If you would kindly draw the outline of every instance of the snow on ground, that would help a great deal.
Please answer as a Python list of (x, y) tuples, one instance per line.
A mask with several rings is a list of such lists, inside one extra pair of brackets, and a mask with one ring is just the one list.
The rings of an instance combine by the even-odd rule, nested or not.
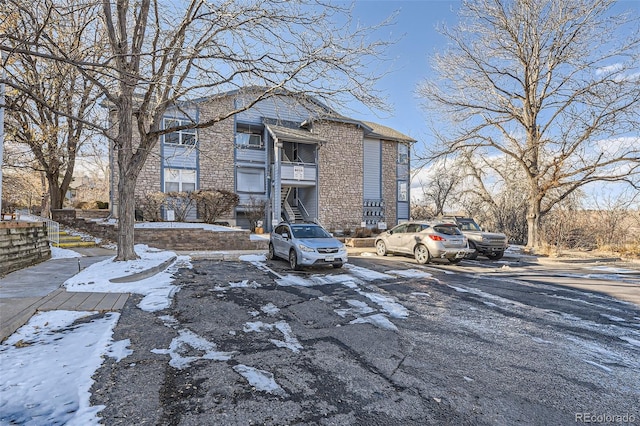
[[(99, 314), (94, 312), (53, 311), (39, 313), (0, 345), (0, 363), (2, 367), (2, 381), (0, 385), (0, 424), (38, 425), (43, 424), (94, 425), (99, 423), (98, 413), (103, 407), (92, 407), (89, 402), (93, 375), (107, 355), (119, 361), (131, 354), (128, 340), (114, 342), (111, 335), (119, 317), (118, 313)], [(190, 256), (176, 256), (174, 252), (157, 250), (137, 244), (135, 248), (141, 259), (125, 262), (114, 262), (110, 259), (91, 265), (64, 283), (68, 290), (91, 292), (128, 292), (142, 294), (144, 298), (138, 308), (154, 312), (169, 306), (172, 297), (179, 288), (173, 284), (172, 275), (178, 267), (190, 267)], [(248, 255), (240, 258), (276, 276), (276, 284), (283, 286), (300, 286), (343, 285), (367, 300), (349, 299), (342, 301), (343, 306), (334, 310), (340, 316), (355, 324), (365, 323), (388, 330), (398, 330), (393, 322), (408, 317), (409, 311), (394, 298), (384, 293), (371, 291), (370, 283), (376, 280), (413, 277), (435, 280), (429, 273), (416, 269), (394, 270), (379, 272), (349, 264), (345, 265), (345, 273), (328, 275), (319, 274), (308, 276), (292, 275), (280, 276), (266, 265), (264, 256)], [(201, 358), (222, 363), (232, 358), (235, 353), (218, 351), (216, 344), (182, 327), (175, 318), (166, 315), (160, 317), (164, 325), (179, 332), (167, 348), (155, 348), (155, 353), (168, 355), (168, 363), (176, 368), (184, 368)], [(246, 323), (244, 329), (233, 333), (268, 333), (270, 343), (297, 353), (304, 350), (286, 321), (270, 323), (256, 321)], [(287, 395), (275, 381), (273, 373), (239, 363), (232, 368), (257, 390), (279, 395)], [(175, 256), (176, 260), (170, 267), (150, 278), (126, 283), (113, 283), (111, 279), (130, 275), (159, 265)], [(583, 341), (584, 362), (606, 370), (608, 361), (629, 362), (609, 355), (602, 362), (602, 349), (589, 347)], [(516, 309), (512, 302), (473, 289), (451, 286), (457, 291), (473, 293), (491, 303)], [(245, 288), (258, 288), (259, 284), (243, 279), (215, 290), (222, 291), (241, 291)], [(77, 252), (52, 247), (52, 258), (78, 257)], [(640, 346), (637, 335), (617, 335), (632, 347)], [(274, 315), (279, 311), (275, 305), (267, 304), (259, 309), (265, 314)], [(604, 267), (597, 271), (612, 276), (628, 275), (628, 271), (613, 271)], [(318, 299), (334, 304), (338, 299), (332, 296), (323, 296)], [(428, 293), (414, 292), (412, 296), (429, 297)], [(153, 225), (171, 227), (171, 222)], [(214, 225), (196, 224), (201, 227)]]
[[(151, 312), (167, 308), (171, 303), (171, 298), (179, 288), (173, 285), (172, 274), (180, 267), (190, 267), (190, 256), (177, 256), (173, 252), (154, 249), (144, 245), (140, 244), (135, 246), (136, 253), (140, 256), (140, 259), (123, 262), (113, 262), (113, 258), (107, 259), (92, 265), (66, 281), (64, 285), (68, 291), (81, 292), (97, 292), (130, 293), (141, 294), (145, 296), (138, 306), (143, 310)], [(159, 265), (175, 256), (177, 260), (167, 269), (146, 279), (130, 282), (116, 283), (109, 280), (119, 278), (141, 272)]]
[[(103, 362), (103, 356), (113, 356), (117, 359), (127, 352), (121, 345), (112, 346), (111, 335), (119, 317), (119, 313), (111, 313), (91, 319), (94, 312), (49, 311), (37, 314), (29, 322), (0, 345), (0, 364), (2, 368), (2, 382), (0, 386), (0, 424), (42, 425), (47, 424), (87, 425), (98, 424), (97, 414), (103, 407), (90, 405), (90, 391), (93, 381), (91, 377)], [(79, 318), (89, 322), (75, 323)]]
[(83, 256), (79, 253), (75, 251), (67, 249), (57, 247), (53, 246), (50, 246), (51, 252), (51, 259), (55, 259), (72, 258), (81, 257)]

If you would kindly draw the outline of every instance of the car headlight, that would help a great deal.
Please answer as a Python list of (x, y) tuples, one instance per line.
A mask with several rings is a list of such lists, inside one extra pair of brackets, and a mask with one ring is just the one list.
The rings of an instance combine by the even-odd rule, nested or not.
[(309, 247), (303, 244), (299, 244), (298, 247), (301, 251), (306, 252), (313, 252), (316, 250), (314, 249)]

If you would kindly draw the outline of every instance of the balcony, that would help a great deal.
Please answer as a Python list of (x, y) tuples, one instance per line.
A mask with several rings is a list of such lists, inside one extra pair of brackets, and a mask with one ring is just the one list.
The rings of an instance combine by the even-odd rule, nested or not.
[(282, 162), (280, 168), (280, 179), (281, 185), (298, 187), (311, 186), (315, 186), (317, 178), (317, 165), (308, 163), (304, 163)]

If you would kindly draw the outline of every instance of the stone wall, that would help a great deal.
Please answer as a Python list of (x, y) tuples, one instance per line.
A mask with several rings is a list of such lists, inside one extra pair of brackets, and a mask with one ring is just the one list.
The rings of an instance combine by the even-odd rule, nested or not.
[[(217, 231), (201, 228), (185, 228), (181, 227), (167, 228), (136, 228), (134, 232), (134, 244), (145, 244), (149, 246), (165, 250), (186, 251), (252, 250), (266, 250), (268, 246), (268, 240), (264, 239), (256, 240), (251, 240), (249, 230), (235, 229), (225, 231)], [(118, 229), (116, 223), (74, 218), (70, 215), (58, 216), (59, 222), (78, 230), (103, 240), (116, 242)]]
[(47, 260), (51, 258), (51, 252), (46, 233), (46, 227), (44, 223), (38, 222), (0, 222), (0, 277), (9, 273)]
[(102, 219), (106, 218), (110, 215), (110, 211), (105, 209), (76, 209), (76, 217), (90, 219)]
[(313, 128), (313, 134), (326, 140), (326, 142), (319, 150), (319, 162), (318, 166), (319, 182), (319, 220), (325, 227), (333, 229), (354, 229), (361, 225), (363, 214), (363, 130), (354, 125), (335, 122), (315, 122)]

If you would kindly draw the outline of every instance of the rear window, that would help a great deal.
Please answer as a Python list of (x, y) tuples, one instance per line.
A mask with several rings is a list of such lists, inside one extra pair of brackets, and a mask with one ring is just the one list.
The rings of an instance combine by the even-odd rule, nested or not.
[(434, 230), (439, 233), (447, 235), (460, 235), (461, 231), (457, 228), (457, 226), (450, 224), (452, 225), (442, 224), (444, 225), (440, 225), (434, 226)]

